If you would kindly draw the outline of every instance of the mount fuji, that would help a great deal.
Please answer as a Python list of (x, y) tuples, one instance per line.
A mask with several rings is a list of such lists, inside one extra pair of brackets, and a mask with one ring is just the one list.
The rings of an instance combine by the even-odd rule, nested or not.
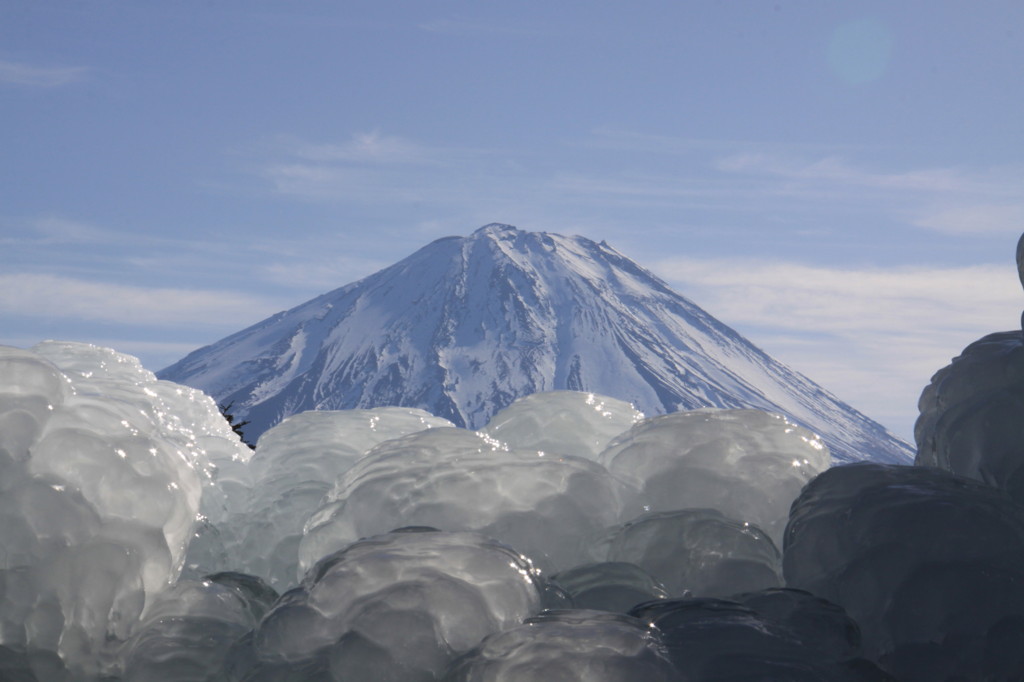
[(494, 413), (523, 395), (553, 390), (589, 391), (629, 401), (648, 416), (698, 407), (755, 408), (782, 413), (821, 435), (838, 462), (864, 459), (909, 464), (914, 455), (909, 445), (799, 373), (789, 369), (610, 246), (581, 237), (523, 231), (507, 225), (490, 224), (465, 237), (443, 237), (373, 275), (320, 296), (198, 350), (159, 372), (159, 377), (201, 389), (221, 403), (231, 403), (235, 418), (250, 420), (246, 433), (251, 440), (284, 418), (300, 411), (398, 406), (419, 407), (467, 428), (481, 428)]

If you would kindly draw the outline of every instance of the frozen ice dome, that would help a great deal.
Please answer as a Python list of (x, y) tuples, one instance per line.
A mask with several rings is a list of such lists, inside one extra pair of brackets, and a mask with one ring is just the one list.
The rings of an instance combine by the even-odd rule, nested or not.
[(597, 461), (599, 454), (612, 439), (643, 419), (643, 414), (635, 409), (630, 403), (592, 393), (569, 391), (551, 391), (538, 393), (520, 398), (494, 415), (481, 431), (492, 438), (499, 440), (512, 448), (583, 457)]
[(305, 524), (338, 479), (371, 448), (382, 442), (427, 429), (452, 426), (451, 422), (418, 409), (390, 407), (339, 411), (309, 411), (289, 417), (262, 435), (248, 466), (252, 486), (240, 508), (234, 509), (230, 521), (220, 524), (218, 530), (225, 542), (224, 566), (201, 566), (200, 571), (231, 568), (262, 576), (278, 589), (291, 588), (297, 581), (299, 544)]
[(630, 561), (642, 568), (662, 584), (671, 596), (722, 597), (738, 593), (779, 586), (781, 582), (781, 555), (769, 537), (755, 526), (728, 519), (715, 509), (688, 509), (669, 512), (657, 512), (644, 515), (626, 524), (612, 536), (608, 559), (621, 562)]
[(128, 637), (146, 608), (177, 579), (199, 510), (202, 491), (214, 474), (208, 447), (217, 448), (218, 456), (234, 451), (238, 437), (217, 441), (218, 422), (227, 427), (212, 401), (187, 388), (179, 396), (141, 367), (135, 358), (86, 344), (46, 342), (29, 351), (0, 347), (0, 645), (41, 667), (36, 671), (43, 679), (58, 679), (58, 669), (66, 666), (76, 678), (103, 674), (117, 666), (116, 644)]
[(914, 427), (918, 448), (915, 464), (939, 467), (1004, 489), (1017, 501), (1024, 502), (1024, 337), (1020, 331), (993, 333), (969, 345), (946, 367), (938, 371), (924, 390), (919, 401), (920, 415)]
[(677, 682), (680, 678), (669, 661), (658, 632), (637, 619), (622, 614), (583, 610), (554, 610), (529, 619), (521, 626), (489, 636), (478, 647), (455, 662), (442, 680), (449, 682), (625, 682)]
[(556, 571), (593, 560), (590, 551), (597, 537), (619, 521), (623, 485), (598, 463), (582, 458), (511, 449), (469, 430), (449, 428), (432, 429), (383, 443), (372, 450), (341, 478), (325, 504), (310, 520), (300, 546), (300, 562), (304, 570), (321, 557), (363, 537), (407, 525), (425, 525), (451, 531), (474, 530), (516, 547), (546, 571)]
[(842, 607), (805, 591), (791, 588), (771, 588), (732, 596), (730, 600), (739, 603), (756, 612), (760, 618), (779, 624), (796, 635), (804, 646), (818, 650), (823, 655), (838, 661), (857, 658), (862, 655), (861, 644), (862, 640), (860, 628)]
[[(251, 660), (248, 679), (423, 680), (436, 679), (456, 656), (475, 647), (484, 636), (514, 627), (541, 609), (541, 581), (531, 563), (512, 549), (475, 533), (450, 533), (415, 527), (365, 539), (321, 560), (307, 574), (300, 587), (284, 595), (262, 621), (252, 637), (250, 651), (237, 651), (236, 669)], [(259, 670), (328, 670), (330, 677), (259, 677)]]
[(266, 592), (267, 588), (248, 576), (215, 576), (201, 581), (181, 581), (158, 596), (122, 653), (124, 682), (180, 682), (218, 679), (232, 646), (256, 626), (267, 605), (261, 603), (260, 592)]
[(685, 680), (790, 680), (797, 682), (882, 682), (892, 679), (868, 661), (858, 658), (835, 657), (831, 651), (821, 648), (813, 631), (792, 629), (769, 614), (731, 600), (704, 598), (691, 598), (651, 602), (637, 607), (630, 613), (660, 631), (670, 658)]
[(933, 468), (862, 464), (834, 468), (818, 476), (796, 500), (786, 536), (783, 569), (787, 585), (806, 590), (844, 607), (862, 628), (866, 654), (904, 681), (942, 679), (958, 675), (974, 680), (984, 670), (990, 679), (1022, 679), (1024, 672), (1019, 643), (1024, 633), (1024, 509), (995, 488)]
[(663, 599), (669, 596), (664, 587), (649, 574), (634, 564), (626, 562), (596, 562), (575, 567), (552, 576), (551, 580), (564, 590), (570, 597), (574, 605), (580, 609), (600, 610), (626, 613), (637, 604), (656, 599)]
[(780, 546), (791, 503), (810, 479), (830, 466), (830, 453), (818, 436), (779, 415), (752, 409), (700, 409), (655, 417), (643, 421), (615, 439), (600, 456), (600, 460), (611, 472), (634, 482), (642, 491), (640, 499), (646, 511), (669, 511), (688, 508), (716, 509), (731, 518), (758, 526)]

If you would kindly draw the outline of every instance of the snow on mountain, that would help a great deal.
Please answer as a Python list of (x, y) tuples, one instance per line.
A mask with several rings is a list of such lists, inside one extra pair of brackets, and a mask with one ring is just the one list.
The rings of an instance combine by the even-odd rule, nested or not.
[(784, 366), (610, 246), (581, 237), (522, 231), (508, 225), (490, 224), (465, 237), (440, 238), (401, 261), (366, 278), (320, 296), (198, 350), (158, 373), (159, 377), (201, 389), (223, 403), (232, 403), (235, 417), (250, 420), (246, 435), (252, 439), (287, 416), (305, 410), (396, 406), (419, 407), (471, 429), (482, 427), (495, 412), (522, 396), (551, 389), (590, 391), (629, 401), (648, 416), (698, 407), (750, 407), (783, 413), (821, 435), (838, 461), (869, 460), (909, 463), (914, 455), (909, 445), (800, 374)]

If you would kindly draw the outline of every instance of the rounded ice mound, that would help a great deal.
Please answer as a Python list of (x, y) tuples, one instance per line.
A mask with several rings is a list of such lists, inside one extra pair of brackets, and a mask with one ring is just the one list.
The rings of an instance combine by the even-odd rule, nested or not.
[(310, 519), (300, 546), (301, 566), (308, 567), (321, 557), (363, 537), (410, 525), (430, 526), (450, 531), (472, 530), (511, 544), (546, 571), (558, 570), (593, 560), (589, 552), (596, 538), (619, 520), (623, 485), (596, 462), (571, 456), (551, 456), (533, 451), (513, 450), (469, 430), (449, 428), (424, 431), (383, 443), (372, 450), (341, 478), (324, 506)]
[(289, 417), (261, 435), (250, 465), (263, 486), (282, 488), (293, 482), (311, 480), (333, 482), (369, 450), (380, 443), (427, 429), (454, 426), (449, 420), (434, 416), (422, 409), (397, 407), (379, 407), (381, 408), (326, 411), (307, 411)]
[(862, 655), (861, 646), (862, 639), (859, 626), (842, 607), (805, 591), (791, 588), (771, 588), (754, 592), (735, 595), (729, 599), (754, 610), (761, 618), (781, 625), (796, 635), (805, 646), (818, 650), (825, 656), (840, 661), (858, 658)]
[(15, 652), (55, 652), (75, 677), (101, 675), (116, 662), (115, 646), (129, 636), (144, 608), (178, 576), (199, 510), (202, 486), (213, 471), (194, 424), (182, 424), (178, 415), (189, 413), (180, 405), (163, 399), (156, 378), (141, 367), (135, 358), (86, 344), (46, 342), (29, 351), (0, 349), (0, 469), (0, 645)]
[(788, 586), (806, 590), (844, 607), (862, 628), (865, 653), (902, 680), (944, 679), (961, 674), (967, 680), (985, 669), (988, 679), (1023, 679), (1024, 667), (1018, 647), (1024, 629), (1024, 509), (992, 487), (933, 468), (864, 464), (836, 467), (818, 476), (796, 500), (786, 536), (783, 571)]
[(791, 680), (795, 682), (875, 682), (896, 681), (864, 659), (839, 657), (817, 646), (815, 633), (793, 630), (768, 615), (734, 601), (709, 598), (691, 598), (650, 602), (634, 609), (630, 614), (660, 631), (671, 661), (686, 680)]
[(915, 464), (937, 467), (1002, 488), (1019, 502), (1024, 502), (1024, 335), (1019, 331), (990, 334), (969, 345), (946, 367), (938, 371), (924, 390), (919, 401), (920, 415), (915, 425), (915, 436), (918, 448)]
[(157, 598), (122, 653), (124, 669), (121, 679), (125, 682), (179, 682), (183, 680), (218, 680), (232, 645), (256, 626), (258, 611), (244, 590), (245, 583), (240, 581), (221, 583), (210, 579), (199, 581), (181, 581)]
[(671, 596), (683, 596), (688, 593), (698, 597), (722, 597), (738, 593), (779, 586), (781, 582), (782, 557), (770, 538), (756, 526), (728, 519), (715, 509), (687, 509), (646, 514), (624, 525), (611, 539), (609, 557), (610, 561), (632, 561), (664, 585)]
[[(30, 447), (37, 441), (44, 425), (49, 419), (55, 409), (59, 407), (72, 392), (70, 381), (51, 363), (29, 351), (0, 345), (0, 441), (0, 456), (6, 463), (24, 462), (28, 459)], [(0, 487), (4, 479), (0, 478)]]
[(599, 610), (625, 613), (638, 604), (651, 600), (668, 598), (668, 594), (663, 585), (638, 566), (627, 562), (598, 562), (575, 567), (552, 576), (551, 580), (564, 590), (571, 598), (574, 605), (580, 609)]
[(259, 671), (276, 669), (328, 671), (330, 675), (308, 679), (367, 680), (425, 680), (438, 678), (455, 657), (475, 647), (485, 635), (514, 627), (541, 609), (541, 584), (538, 574), (527, 559), (508, 547), (475, 533), (449, 533), (414, 527), (362, 540), (324, 559), (311, 569), (299, 587), (285, 594), (261, 622), (252, 639), (251, 649), (238, 655), (252, 664), (244, 679), (263, 679)]
[(584, 682), (676, 682), (680, 679), (671, 663), (657, 633), (637, 619), (622, 614), (583, 610), (553, 610), (529, 619), (521, 626), (489, 636), (478, 647), (455, 662), (443, 678), (444, 682)]
[(235, 510), (231, 520), (217, 529), (225, 537), (227, 565), (265, 578), (276, 588), (283, 589), (296, 584), (298, 568), (298, 547), (305, 524), (338, 479), (371, 448), (382, 442), (427, 429), (453, 426), (448, 420), (433, 416), (420, 409), (387, 407), (338, 411), (309, 411), (291, 416), (263, 434), (249, 463), (250, 474), (253, 480), (251, 495), (242, 509)]
[(487, 435), (517, 449), (542, 451), (546, 453), (578, 456), (597, 461), (599, 454), (613, 438), (624, 432), (642, 419), (644, 415), (627, 402), (592, 393), (572, 391), (553, 391), (537, 393), (520, 398), (494, 415), (481, 431)]
[(731, 518), (758, 526), (780, 546), (791, 503), (810, 479), (830, 466), (830, 453), (818, 436), (780, 415), (752, 409), (709, 409), (673, 413), (644, 420), (612, 441), (600, 456), (600, 460), (611, 472), (634, 482), (641, 491), (641, 501), (646, 511), (669, 511), (688, 508), (714, 508)]

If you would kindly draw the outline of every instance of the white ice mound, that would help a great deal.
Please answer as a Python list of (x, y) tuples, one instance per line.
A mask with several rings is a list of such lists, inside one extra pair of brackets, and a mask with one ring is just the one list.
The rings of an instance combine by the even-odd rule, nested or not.
[[(4, 347), (0, 349), (0, 536), (0, 644), (15, 651), (55, 652), (76, 676), (98, 675), (111, 665), (114, 645), (128, 636), (148, 604), (177, 577), (200, 509), (201, 489), (215, 473), (209, 456), (230, 458), (242, 447), (211, 400), (194, 390), (158, 381), (135, 358), (86, 344), (46, 342), (29, 351)], [(217, 436), (220, 426), (231, 438)]]
[(700, 409), (646, 419), (613, 440), (599, 458), (612, 473), (631, 481), (642, 491), (640, 500), (646, 511), (669, 511), (688, 508), (716, 509), (732, 519), (759, 526), (779, 547), (792, 502), (806, 483), (830, 466), (830, 452), (817, 435), (777, 414), (747, 409)]
[(298, 548), (304, 525), (339, 478), (370, 449), (379, 443), (427, 429), (453, 426), (450, 422), (419, 409), (390, 407), (339, 411), (309, 411), (292, 416), (262, 435), (248, 466), (252, 487), (240, 508), (235, 509), (230, 521), (219, 525), (218, 531), (225, 546), (224, 566), (205, 566), (205, 572), (230, 568), (261, 576), (277, 589), (285, 589), (296, 584), (298, 568)]
[(901, 680), (970, 679), (1022, 679), (1020, 644), (1024, 624), (1024, 509), (995, 488), (933, 468), (859, 464), (832, 468), (809, 484), (794, 504), (784, 549), (784, 573), (787, 585), (803, 589), (843, 606), (863, 629), (865, 653)]
[(445, 682), (633, 682), (676, 682), (681, 679), (670, 662), (657, 630), (636, 619), (623, 614), (583, 610), (553, 610), (529, 619), (521, 626), (488, 637), (478, 647), (455, 663), (444, 678)]
[(429, 526), (449, 531), (474, 530), (514, 546), (547, 572), (591, 561), (590, 547), (605, 528), (619, 522), (624, 485), (598, 463), (585, 459), (509, 448), (472, 431), (449, 428), (428, 430), (386, 442), (373, 449), (340, 479), (325, 503), (310, 520), (300, 546), (300, 561), (304, 570), (324, 556), (362, 537), (409, 525)]
[(1003, 489), (1019, 502), (1024, 502), (1024, 335), (1019, 331), (990, 334), (969, 345), (947, 366), (936, 373), (922, 393), (919, 402), (920, 415), (914, 427), (918, 448), (915, 464), (938, 467)]
[(596, 460), (599, 454), (611, 440), (643, 419), (644, 415), (627, 402), (593, 393), (570, 391), (552, 391), (533, 394), (519, 399), (493, 416), (481, 432), (506, 444), (511, 448), (542, 451), (546, 453), (570, 455)]
[(656, 512), (644, 515), (626, 524), (614, 534), (610, 542), (609, 561), (632, 561), (661, 583), (671, 596), (721, 597), (779, 586), (782, 582), (782, 556), (769, 537), (756, 526), (728, 519), (715, 509), (686, 509), (669, 512)]
[(237, 670), (247, 661), (252, 668), (244, 679), (307, 679), (297, 673), (302, 670), (315, 670), (322, 674), (308, 679), (361, 680), (435, 680), (456, 656), (471, 649), (489, 634), (512, 628), (541, 609), (540, 580), (529, 561), (508, 547), (474, 533), (448, 533), (416, 527), (362, 540), (324, 559), (307, 574), (300, 587), (284, 595), (262, 621), (252, 637), (251, 650), (238, 652)]

